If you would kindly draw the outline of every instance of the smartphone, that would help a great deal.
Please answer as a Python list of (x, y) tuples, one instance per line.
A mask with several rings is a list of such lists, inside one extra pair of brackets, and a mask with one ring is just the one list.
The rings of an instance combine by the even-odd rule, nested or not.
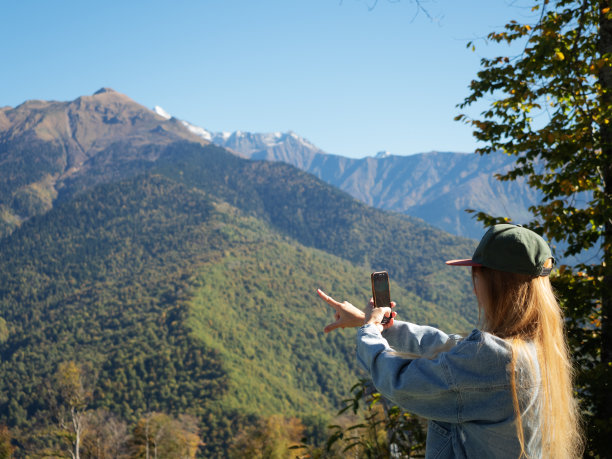
[[(372, 292), (375, 307), (391, 307), (389, 284), (389, 277), (387, 271), (382, 271), (380, 272), (375, 272), (371, 274)], [(381, 323), (384, 324), (389, 323), (390, 317), (385, 317)]]

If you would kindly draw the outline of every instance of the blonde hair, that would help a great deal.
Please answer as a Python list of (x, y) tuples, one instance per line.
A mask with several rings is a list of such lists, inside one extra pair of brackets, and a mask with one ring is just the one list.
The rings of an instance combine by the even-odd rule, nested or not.
[(533, 342), (537, 356), (537, 365), (541, 378), (542, 390), (540, 427), (541, 431), (542, 456), (548, 458), (573, 458), (581, 456), (583, 447), (577, 404), (573, 396), (573, 370), (564, 333), (563, 317), (548, 277), (535, 277), (499, 271), (483, 267), (474, 267), (472, 271), (473, 282), (482, 316), (483, 330), (506, 340), (512, 347), (512, 361), (510, 366), (513, 403), (517, 421), (517, 433), (521, 448), (521, 457), (528, 457), (525, 448), (523, 428), (519, 404), (520, 383), (517, 387), (516, 374), (518, 357), (529, 359), (526, 343)]

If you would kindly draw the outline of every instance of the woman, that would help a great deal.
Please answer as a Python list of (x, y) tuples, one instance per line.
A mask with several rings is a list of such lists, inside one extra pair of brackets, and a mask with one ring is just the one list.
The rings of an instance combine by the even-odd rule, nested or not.
[[(563, 332), (563, 319), (548, 277), (554, 262), (550, 249), (540, 235), (520, 226), (504, 224), (494, 226), (484, 235), (471, 259), (448, 261), (449, 266), (472, 266), (473, 284), (483, 322), (482, 327), (464, 338), (454, 335), (450, 336), (437, 329), (394, 320), (395, 314), (390, 308), (374, 308), (371, 300), (364, 313), (347, 302), (339, 303), (319, 290), (319, 295), (335, 309), (336, 321), (325, 328), (326, 333), (336, 328), (360, 327), (357, 340), (357, 358), (370, 374), (378, 391), (402, 408), (429, 419), (426, 452), (427, 458), (487, 458), (491, 457), (526, 458), (559, 458), (580, 456), (582, 448), (577, 409), (572, 390), (572, 369)], [(385, 316), (392, 318), (387, 325), (380, 324)]]

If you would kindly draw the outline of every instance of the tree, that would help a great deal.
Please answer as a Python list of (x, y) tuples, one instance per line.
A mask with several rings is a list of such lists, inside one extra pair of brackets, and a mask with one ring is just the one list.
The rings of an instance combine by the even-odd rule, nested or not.
[(132, 445), (132, 453), (130, 457), (135, 458), (153, 459), (162, 458), (195, 458), (201, 443), (196, 419), (187, 415), (183, 415), (178, 418), (174, 418), (164, 413), (148, 413), (139, 420), (133, 432)]
[[(465, 108), (483, 99), (492, 99), (490, 106), (475, 119), (463, 114), (456, 118), (473, 125), (475, 138), (487, 144), (476, 151), (483, 155), (499, 150), (516, 157), (515, 168), (497, 177), (501, 180), (513, 180), (525, 176), (530, 186), (541, 191), (544, 200), (531, 208), (535, 219), (528, 226), (563, 246), (563, 256), (583, 256), (596, 252), (595, 256), (570, 266), (563, 264), (553, 278), (568, 320), (568, 333), (579, 372), (577, 382), (587, 424), (588, 454), (607, 454), (612, 440), (612, 326), (610, 320), (612, 300), (612, 15), (609, 0), (533, 0), (532, 18), (521, 23), (511, 20), (502, 31), (489, 33), (487, 42), (505, 43), (521, 50), (515, 55), (481, 59), (481, 71), (470, 85), (471, 93), (459, 107)], [(509, 219), (478, 213), (478, 217), (488, 225)]]
[(266, 418), (262, 418), (254, 425), (238, 433), (228, 453), (230, 458), (240, 458), (244, 457), (255, 458), (265, 458), (278, 459), (295, 456), (290, 453), (292, 445), (299, 443), (305, 428), (298, 418), (286, 418), (280, 415), (273, 415)]
[(88, 379), (83, 368), (73, 361), (68, 361), (60, 364), (54, 378), (55, 388), (59, 396), (60, 402), (57, 406), (58, 410), (57, 414), (60, 426), (62, 430), (61, 436), (69, 441), (71, 446), (70, 453), (74, 459), (80, 459), (81, 445), (84, 435), (88, 426), (88, 413), (87, 408), (92, 396), (89, 386)]
[(98, 410), (88, 412), (87, 420), (89, 427), (82, 443), (83, 447), (82, 452), (85, 457), (94, 457), (100, 459), (106, 459), (126, 457), (127, 453), (127, 444), (129, 437), (127, 424), (112, 413), (104, 409), (96, 409)]
[(12, 458), (15, 449), (11, 442), (11, 434), (7, 426), (3, 425), (0, 425), (0, 459), (7, 459)]
[(9, 336), (9, 330), (6, 322), (4, 318), (0, 317), (0, 344), (4, 343), (8, 340)]
[[(350, 452), (354, 457), (367, 458), (395, 458), (422, 457), (425, 449), (425, 439), (424, 420), (413, 415), (390, 403), (376, 391), (371, 381), (361, 380), (350, 389), (354, 397), (345, 400), (345, 405), (339, 412), (339, 416), (350, 410), (355, 415), (361, 414), (363, 418), (362, 422), (346, 427), (339, 425), (329, 426), (332, 430), (325, 447), (328, 453), (334, 450), (334, 445), (339, 442), (342, 444), (341, 457)], [(363, 404), (363, 414), (359, 412)]]
[(303, 438), (301, 444), (294, 445), (290, 449), (296, 451), (295, 457), (306, 458), (326, 458), (330, 459), (343, 458), (348, 456), (356, 458), (394, 458), (423, 457), (425, 450), (425, 420), (409, 413), (392, 404), (377, 392), (370, 380), (362, 379), (350, 389), (353, 397), (346, 399), (333, 424), (328, 427), (329, 433), (322, 448), (311, 438)]

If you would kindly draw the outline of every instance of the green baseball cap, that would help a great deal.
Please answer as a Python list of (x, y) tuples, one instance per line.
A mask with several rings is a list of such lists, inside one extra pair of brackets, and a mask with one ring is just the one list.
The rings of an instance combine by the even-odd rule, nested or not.
[(490, 228), (482, 238), (471, 259), (446, 261), (446, 265), (459, 266), (482, 266), (502, 271), (535, 276), (548, 276), (553, 268), (545, 268), (544, 264), (550, 259), (554, 262), (550, 248), (543, 238), (536, 233), (519, 225), (505, 224), (499, 224)]

